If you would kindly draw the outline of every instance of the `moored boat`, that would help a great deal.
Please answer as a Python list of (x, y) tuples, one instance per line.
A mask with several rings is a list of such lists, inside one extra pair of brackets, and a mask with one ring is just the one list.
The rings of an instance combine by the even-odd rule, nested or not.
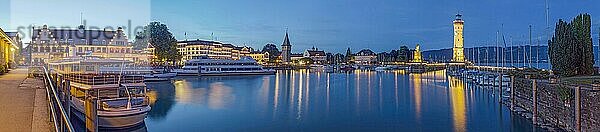
[(265, 69), (260, 65), (253, 59), (249, 57), (242, 57), (238, 60), (220, 59), (208, 59), (210, 58), (193, 59), (186, 61), (182, 69), (176, 69), (173, 71), (180, 75), (203, 76), (216, 76), (239, 75), (274, 75), (276, 71), (269, 69)]
[(82, 120), (85, 120), (91, 109), (97, 116), (98, 127), (111, 128), (118, 128), (134, 126), (143, 122), (147, 114), (151, 110), (146, 93), (146, 86), (144, 83), (144, 75), (152, 72), (151, 68), (142, 66), (138, 66), (129, 61), (109, 59), (72, 57), (50, 62), (48, 63), (52, 73), (56, 76), (55, 78), (62, 80), (60, 86), (63, 86), (64, 94), (70, 96), (67, 100), (72, 111), (75, 116)]

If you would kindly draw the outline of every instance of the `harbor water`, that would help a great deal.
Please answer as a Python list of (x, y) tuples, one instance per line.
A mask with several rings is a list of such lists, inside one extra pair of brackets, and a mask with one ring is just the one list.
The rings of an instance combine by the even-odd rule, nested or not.
[(401, 131), (531, 131), (536, 128), (531, 125), (531, 121), (510, 113), (508, 108), (498, 103), (497, 89), (479, 87), (457, 78), (447, 76), (444, 70), (419, 74), (411, 74), (400, 71), (386, 71), (382, 72), (357, 70), (347, 73), (329, 73), (306, 70), (277, 71), (276, 75), (254, 76), (201, 77), (179, 77), (170, 82), (161, 82), (147, 83), (152, 109), (141, 128), (150, 131)]

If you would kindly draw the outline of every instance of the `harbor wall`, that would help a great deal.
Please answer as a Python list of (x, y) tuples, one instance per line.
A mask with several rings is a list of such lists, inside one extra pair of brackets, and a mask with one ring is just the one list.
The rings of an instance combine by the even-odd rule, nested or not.
[(555, 83), (551, 83), (548, 80), (536, 79), (514, 78), (514, 95), (510, 99), (514, 99), (514, 107), (513, 111), (532, 120), (536, 124), (543, 127), (552, 128), (558, 128), (570, 131), (600, 131), (600, 91), (590, 87), (580, 86), (573, 86)]

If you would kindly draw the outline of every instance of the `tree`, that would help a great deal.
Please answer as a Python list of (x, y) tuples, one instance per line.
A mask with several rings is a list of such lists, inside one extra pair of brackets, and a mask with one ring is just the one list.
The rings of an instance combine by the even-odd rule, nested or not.
[(277, 59), (277, 58), (280, 54), (280, 52), (276, 45), (271, 43), (266, 44), (262, 49), (261, 52), (268, 52), (269, 54), (269, 60), (273, 60), (273, 61)]
[(593, 66), (594, 62), (593, 57), (593, 48), (591, 34), (591, 19), (589, 14), (580, 14), (570, 23), (564, 21), (560, 19), (556, 26), (554, 35), (549, 42), (548, 51), (553, 70), (559, 75), (563, 77), (593, 75)]
[(170, 62), (174, 63), (180, 60), (182, 56), (178, 53), (177, 46), (177, 41), (169, 30), (167, 26), (158, 22), (151, 22), (146, 26), (144, 26), (143, 31), (137, 33), (135, 39), (134, 43), (135, 47), (141, 47), (145, 45), (149, 45), (156, 49), (153, 54), (156, 58), (152, 61), (155, 62), (162, 63), (166, 62)]

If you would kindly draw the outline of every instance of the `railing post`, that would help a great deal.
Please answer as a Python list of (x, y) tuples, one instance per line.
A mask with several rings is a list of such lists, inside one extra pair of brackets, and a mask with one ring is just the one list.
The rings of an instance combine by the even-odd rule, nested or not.
[(511, 76), (511, 91), (510, 89), (511, 93), (511, 98), (510, 96), (511, 100), (511, 110), (514, 110), (515, 102), (515, 90), (516, 90), (514, 86), (515, 78), (514, 76)]
[(502, 91), (503, 87), (503, 82), (502, 78), (503, 80), (503, 75), (501, 74), (500, 73), (498, 77), (499, 79), (499, 83), (498, 81), (499, 87), (499, 102), (501, 105), (502, 101), (503, 95), (503, 89)]
[(98, 124), (97, 119), (97, 99), (93, 98), (91, 95), (87, 95), (90, 93), (86, 93), (85, 105), (85, 117), (86, 130), (90, 132), (97, 132), (98, 129), (97, 128)]
[(576, 128), (576, 132), (581, 132), (581, 98), (580, 93), (581, 87), (579, 86), (578, 85), (575, 89), (575, 114)]
[(537, 124), (537, 118), (538, 114), (537, 107), (537, 83), (535, 79), (531, 79), (533, 80), (533, 107), (533, 124)]

